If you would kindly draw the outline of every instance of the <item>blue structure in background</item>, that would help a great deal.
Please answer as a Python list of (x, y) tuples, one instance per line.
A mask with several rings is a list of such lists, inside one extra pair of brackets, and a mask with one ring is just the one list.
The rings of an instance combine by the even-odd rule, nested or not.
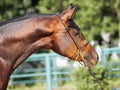
[(108, 63), (107, 59), (107, 56), (105, 55), (111, 55), (109, 54), (115, 53), (120, 54), (120, 47), (115, 47), (113, 48), (103, 48), (102, 51), (102, 58), (101, 56), (102, 60), (102, 64), (105, 66), (107, 66), (107, 61)]
[[(46, 85), (47, 90), (52, 90), (52, 83), (54, 83), (54, 87), (57, 88), (58, 88), (59, 82), (59, 81), (63, 81), (70, 80), (70, 77), (66, 77), (58, 78), (59, 75), (68, 75), (70, 74), (72, 69), (71, 68), (73, 67), (65, 67), (66, 69), (64, 70), (63, 68), (63, 71), (59, 71), (58, 69), (59, 69), (56, 64), (56, 59), (57, 57), (62, 59), (63, 57), (57, 54), (53, 53), (45, 53), (41, 54), (34, 54), (28, 58), (26, 62), (31, 62), (40, 61), (44, 61), (45, 63), (45, 68), (35, 68), (30, 70), (29, 69), (25, 71), (28, 72), (29, 72), (29, 71), (33, 73), (14, 74), (11, 76), (11, 79), (16, 78), (22, 78), (33, 77), (37, 77), (42, 76), (46, 77), (45, 79), (29, 80), (18, 81), (20, 80), (16, 81), (11, 81), (11, 83), (12, 85), (17, 84), (23, 83), (24, 84), (29, 84), (33, 83), (46, 82), (47, 87)], [(41, 70), (43, 69), (44, 72), (41, 73), (40, 70)], [(36, 72), (37, 70), (37, 74)], [(62, 60), (61, 61), (62, 63)]]
[[(71, 78), (69, 77), (64, 77), (60, 78), (57, 76), (62, 75), (68, 75), (72, 72), (72, 68), (75, 68), (71, 66), (72, 67), (67, 66), (69, 67), (64, 67), (64, 68), (61, 72), (60, 69), (56, 64), (56, 57), (63, 58), (65, 58), (57, 54), (53, 53), (44, 53), (42, 54), (34, 54), (28, 58), (26, 62), (44, 61), (45, 64), (45, 68), (37, 68), (30, 70), (34, 72), (32, 73), (18, 74), (14, 74), (11, 76), (11, 80), (13, 78), (18, 78), (31, 77), (35, 77), (42, 76), (46, 77), (45, 79), (35, 80), (26, 80), (23, 82), (17, 81), (19, 82), (12, 82), (12, 84), (27, 83), (33, 83), (46, 82), (47, 87), (46, 85), (47, 90), (52, 90), (53, 87), (52, 86), (54, 82), (54, 87), (57, 89), (59, 85), (59, 81), (66, 80), (71, 80)], [(106, 48), (102, 49), (102, 58), (101, 56), (102, 61), (101, 61), (104, 66), (105, 66), (107, 71), (109, 72), (109, 71), (113, 72), (111, 71), (120, 71), (120, 68), (116, 67), (118, 68), (114, 67), (113, 69), (113, 67), (111, 68), (107, 67), (109, 66), (108, 58), (107, 56), (113, 53), (115, 53), (120, 54), (120, 47), (116, 47), (112, 48)], [(120, 67), (120, 63), (115, 64), (113, 63), (109, 65), (112, 65), (110, 66), (119, 65)], [(40, 73), (42, 72), (38, 72), (43, 69), (44, 72)], [(37, 72), (39, 73), (35, 73), (36, 70), (38, 70)], [(28, 69), (27, 72), (29, 71)], [(120, 78), (120, 75), (119, 76)]]
[[(101, 60), (102, 58), (102, 64), (105, 66), (106, 70), (106, 76), (108, 77), (105, 77), (111, 79), (114, 78), (120, 78), (120, 59), (116, 61), (111, 60), (111, 62), (108, 58), (110, 57), (108, 56), (114, 53), (119, 54), (120, 54), (120, 47), (115, 47), (111, 48), (106, 48), (102, 49), (102, 55)], [(113, 90), (120, 90), (120, 88), (118, 88), (114, 87), (114, 88), (111, 89)]]

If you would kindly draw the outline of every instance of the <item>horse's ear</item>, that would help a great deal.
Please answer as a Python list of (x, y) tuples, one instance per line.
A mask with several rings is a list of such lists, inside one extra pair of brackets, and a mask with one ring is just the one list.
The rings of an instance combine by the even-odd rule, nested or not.
[(63, 12), (62, 13), (60, 17), (61, 17), (61, 19), (65, 21), (69, 19), (72, 19), (76, 10), (77, 6), (78, 5), (74, 6), (71, 5), (67, 8), (68, 9)]

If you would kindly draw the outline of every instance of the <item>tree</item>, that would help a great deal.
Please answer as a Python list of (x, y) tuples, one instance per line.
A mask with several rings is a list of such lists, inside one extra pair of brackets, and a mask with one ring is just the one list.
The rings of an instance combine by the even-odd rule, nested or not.
[(62, 11), (66, 8), (67, 8), (70, 3), (71, 3), (74, 5), (78, 4), (78, 7), (77, 12), (75, 15), (75, 21), (81, 29), (85, 36), (88, 40), (97, 40), (101, 42), (101, 37), (100, 33), (104, 31), (105, 32), (107, 32), (113, 35), (115, 34), (116, 36), (118, 33), (117, 39), (119, 35), (119, 39), (120, 37), (120, 1), (118, 0), (63, 0), (57, 0), (59, 1), (53, 0), (15, 0), (14, 2), (11, 0), (0, 0), (0, 20), (6, 20), (12, 18), (16, 16), (19, 16), (28, 12), (33, 11), (31, 12), (44, 13), (48, 14), (51, 13), (58, 13)]

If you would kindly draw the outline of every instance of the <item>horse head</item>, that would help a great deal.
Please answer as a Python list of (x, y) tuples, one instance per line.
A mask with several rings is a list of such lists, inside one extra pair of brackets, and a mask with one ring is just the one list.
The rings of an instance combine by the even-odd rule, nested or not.
[(75, 60), (79, 62), (84, 62), (84, 64), (88, 67), (90, 67), (96, 65), (98, 61), (98, 56), (94, 48), (85, 38), (80, 29), (73, 20), (73, 17), (76, 10), (76, 5), (75, 7), (69, 6), (67, 9), (58, 15), (56, 15), (56, 22), (54, 26), (54, 32), (52, 36), (52, 38), (54, 38), (52, 42), (52, 43), (54, 47), (52, 49), (56, 52), (64, 56), (68, 57), (73, 60)]

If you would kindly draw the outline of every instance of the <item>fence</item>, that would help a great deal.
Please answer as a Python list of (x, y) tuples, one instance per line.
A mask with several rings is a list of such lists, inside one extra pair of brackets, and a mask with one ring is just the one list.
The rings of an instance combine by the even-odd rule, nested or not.
[[(29, 69), (24, 70), (24, 73), (20, 74), (16, 74), (15, 72), (17, 72), (17, 69), (11, 77), (11, 83), (12, 85), (15, 84), (25, 83), (23, 84), (33, 83), (46, 82), (47, 86), (46, 85), (47, 89), (48, 90), (52, 90), (52, 81), (54, 84), (55, 88), (58, 88), (59, 82), (59, 81), (70, 80), (70, 77), (58, 77), (60, 75), (66, 75), (68, 76), (70, 73), (72, 69), (71, 69), (72, 67), (67, 66), (62, 68), (58, 68), (56, 64), (56, 58), (65, 59), (65, 58), (54, 53), (50, 53), (46, 54), (45, 53), (43, 54), (34, 54), (28, 58), (26, 62), (32, 62), (39, 61), (37, 62), (42, 61), (45, 63), (45, 68), (37, 68), (39, 67), (35, 68)], [(40, 78), (36, 80), (32, 79), (34, 80), (26, 80), (20, 81), (21, 79), (33, 77), (38, 77), (41, 76), (44, 78)], [(20, 80), (16, 81), (12, 81), (12, 79), (17, 79), (17, 78), (19, 79), (20, 77)], [(63, 71), (60, 71), (61, 70)]]
[[(11, 79), (15, 78), (19, 78), (34, 77), (42, 77), (40, 76), (44, 77), (36, 80), (26, 80), (22, 82), (18, 81), (17, 83), (17, 81), (13, 81), (11, 82), (12, 84), (25, 83), (33, 83), (46, 82), (47, 86), (46, 85), (47, 89), (48, 90), (52, 90), (52, 83), (54, 83), (54, 87), (58, 89), (59, 81), (66, 80), (70, 80), (70, 77), (61, 77), (60, 79), (59, 75), (68, 75), (70, 74), (73, 67), (69, 67), (69, 66), (62, 68), (58, 68), (56, 64), (56, 58), (59, 58), (64, 59), (64, 57), (60, 56), (59, 55), (54, 53), (50, 53), (46, 54), (45, 53), (43, 54), (34, 54), (28, 58), (26, 62), (32, 62), (39, 61), (43, 61), (45, 65), (45, 68), (33, 68), (29, 70), (27, 69), (28, 70), (24, 71), (28, 73), (18, 74), (13, 74), (11, 77)], [(108, 59), (109, 55), (115, 53), (116, 53), (120, 54), (120, 48), (115, 47), (113, 48), (106, 48), (102, 49), (102, 64), (106, 67), (107, 73), (109, 78), (118, 78), (120, 77), (120, 73), (115, 73), (117, 72), (120, 72), (120, 61), (118, 62), (109, 62)], [(110, 73), (112, 72), (116, 72), (114, 73)], [(60, 71), (61, 70), (63, 71)]]
[[(114, 53), (116, 54), (120, 54), (120, 47), (115, 47), (113, 48), (106, 48), (102, 49), (102, 64), (105, 66), (106, 70), (106, 78), (113, 79), (117, 78), (115, 79), (120, 78), (120, 59), (118, 60), (109, 60), (110, 58), (109, 54), (110, 55)], [(111, 90), (120, 90), (120, 88), (114, 88)]]

